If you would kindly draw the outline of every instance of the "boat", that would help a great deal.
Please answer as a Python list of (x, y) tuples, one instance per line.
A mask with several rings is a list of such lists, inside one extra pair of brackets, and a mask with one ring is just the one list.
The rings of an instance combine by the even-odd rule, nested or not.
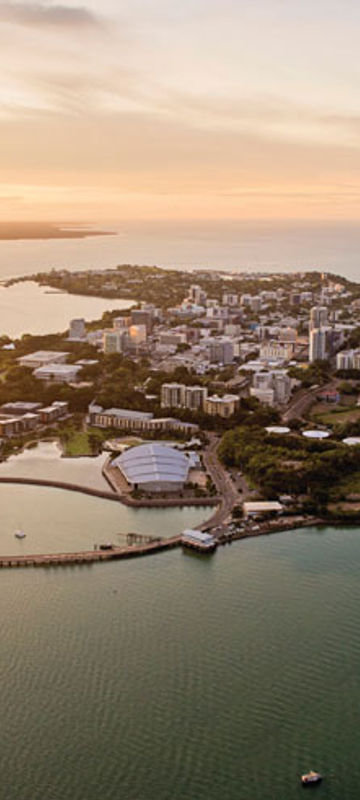
[(26, 537), (26, 534), (21, 530), (17, 530), (14, 535), (17, 539), (22, 539)]
[(320, 783), (322, 780), (322, 776), (319, 772), (311, 771), (301, 776), (301, 781), (302, 785), (306, 786), (307, 785), (311, 785)]

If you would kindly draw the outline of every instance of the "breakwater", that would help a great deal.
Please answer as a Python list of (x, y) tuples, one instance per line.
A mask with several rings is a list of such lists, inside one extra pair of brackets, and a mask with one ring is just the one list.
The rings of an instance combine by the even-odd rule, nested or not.
[(34, 485), (65, 490), (72, 491), (118, 502), (130, 507), (141, 508), (153, 508), (182, 507), (218, 505), (219, 501), (218, 497), (200, 497), (184, 498), (180, 497), (135, 499), (128, 496), (118, 494), (113, 491), (108, 491), (69, 482), (38, 478), (21, 477), (11, 476), (0, 476), (0, 483), (7, 484)]

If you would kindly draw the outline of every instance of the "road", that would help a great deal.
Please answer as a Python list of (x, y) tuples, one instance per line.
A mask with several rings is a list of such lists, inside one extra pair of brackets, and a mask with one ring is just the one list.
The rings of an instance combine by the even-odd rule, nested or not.
[(220, 505), (211, 518), (200, 526), (203, 529), (212, 529), (221, 527), (231, 514), (234, 506), (242, 502), (242, 497), (234, 485), (232, 480), (220, 461), (217, 455), (217, 449), (221, 441), (212, 433), (210, 443), (204, 451), (203, 456), (204, 465), (214, 484), (221, 499)]
[(332, 381), (322, 386), (317, 386), (316, 388), (304, 389), (300, 390), (291, 401), (282, 416), (282, 420), (285, 424), (296, 418), (301, 418), (304, 414), (308, 412), (311, 406), (316, 400), (316, 396), (323, 391), (330, 391), (336, 387), (336, 382)]

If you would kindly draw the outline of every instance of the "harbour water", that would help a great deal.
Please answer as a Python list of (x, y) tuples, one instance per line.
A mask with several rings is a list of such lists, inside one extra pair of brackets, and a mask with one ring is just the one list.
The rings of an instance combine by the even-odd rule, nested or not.
[(214, 556), (204, 558), (175, 551), (130, 562), (46, 570), (3, 570), (1, 576), (2, 639), (0, 653), (1, 755), (0, 800), (100, 800), (170, 800), (294, 800), (303, 796), (298, 775), (313, 768), (326, 776), (315, 795), (332, 800), (358, 798), (360, 778), (357, 725), (360, 702), (360, 537), (358, 529), (293, 532), (240, 542), (218, 550)]
[[(95, 544), (110, 542), (117, 546), (126, 546), (126, 533), (133, 532), (152, 536), (162, 536), (167, 538), (180, 533), (185, 527), (194, 527), (211, 515), (211, 507), (199, 507), (164, 509), (134, 509), (113, 501), (70, 491), (46, 487), (14, 484), (0, 484), (0, 501), (1, 517), (0, 540), (0, 555), (71, 552), (83, 550), (92, 550)], [(14, 535), (18, 528), (26, 533), (26, 538), (19, 540)]]
[(61, 448), (56, 441), (42, 441), (37, 443), (35, 447), (26, 448), (19, 454), (10, 456), (6, 461), (0, 463), (0, 476), (45, 479), (56, 481), (63, 481), (109, 492), (110, 487), (102, 473), (102, 468), (109, 454), (105, 452), (95, 457), (63, 458)]
[(126, 309), (132, 306), (131, 301), (118, 299), (114, 300), (87, 296), (72, 295), (51, 291), (30, 281), (26, 281), (7, 288), (0, 286), (0, 336), (5, 334), (13, 338), (20, 337), (24, 334), (41, 335), (66, 331), (69, 327), (69, 321), (73, 318), (82, 317), (89, 321), (99, 319), (106, 310)]

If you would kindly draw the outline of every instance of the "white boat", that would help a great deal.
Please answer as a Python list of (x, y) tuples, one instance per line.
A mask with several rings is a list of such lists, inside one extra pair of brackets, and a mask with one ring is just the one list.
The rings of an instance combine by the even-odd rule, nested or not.
[(302, 775), (301, 778), (301, 783), (304, 785), (309, 785), (318, 783), (322, 781), (322, 776), (319, 772), (310, 771), (310, 772)]
[(22, 539), (26, 537), (26, 534), (21, 530), (17, 530), (14, 535), (16, 538), (21, 539)]

